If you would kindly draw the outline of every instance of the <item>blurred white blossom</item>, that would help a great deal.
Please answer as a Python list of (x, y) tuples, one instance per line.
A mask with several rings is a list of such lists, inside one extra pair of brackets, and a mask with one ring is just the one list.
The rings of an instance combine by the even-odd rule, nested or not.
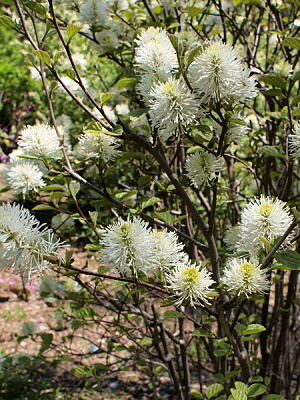
[(81, 21), (88, 24), (93, 27), (98, 25), (102, 26), (106, 26), (109, 14), (106, 2), (101, 0), (85, 0), (79, 9), (80, 17)]
[(225, 168), (225, 164), (224, 159), (220, 157), (216, 157), (212, 154), (207, 152), (198, 152), (188, 156), (185, 167), (187, 172), (187, 176), (192, 180), (193, 184), (200, 185), (205, 182), (208, 183), (210, 181), (215, 179), (217, 173), (218, 173)]
[(293, 158), (299, 158), (300, 156), (300, 124), (299, 122), (295, 124), (293, 128), (293, 135), (289, 135), (289, 147)]

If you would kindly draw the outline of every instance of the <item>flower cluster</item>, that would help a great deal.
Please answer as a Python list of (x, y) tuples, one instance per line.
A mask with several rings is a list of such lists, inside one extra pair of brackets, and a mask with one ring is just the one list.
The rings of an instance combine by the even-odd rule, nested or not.
[(96, 26), (106, 26), (107, 22), (108, 14), (108, 9), (105, 1), (99, 0), (85, 0), (83, 4), (80, 7), (79, 11), (82, 22), (86, 23), (93, 27)]
[(203, 305), (205, 304), (209, 304), (209, 299), (212, 295), (213, 289), (209, 287), (214, 283), (215, 283), (211, 276), (210, 272), (195, 263), (192, 263), (190, 260), (178, 266), (166, 273), (166, 278), (168, 282), (167, 287), (173, 291), (178, 296), (178, 300), (174, 304), (178, 306), (187, 301), (192, 307), (198, 302)]
[(29, 210), (15, 204), (5, 204), (0, 207), (0, 269), (13, 268), (13, 272), (22, 276), (25, 281), (30, 280), (33, 274), (42, 275), (44, 269), (49, 268), (51, 258), (55, 257), (58, 261), (60, 257), (57, 252), (60, 243), (54, 239), (52, 230), (44, 228), (34, 216), (30, 214)]
[(299, 158), (300, 156), (300, 124), (298, 121), (298, 123), (294, 125), (293, 134), (294, 135), (289, 135), (289, 147), (293, 158)]
[(167, 282), (166, 287), (170, 289), (178, 299), (175, 304), (179, 305), (185, 302), (194, 306), (195, 303), (208, 304), (212, 290), (210, 287), (214, 282), (211, 278), (211, 273), (190, 261), (187, 255), (183, 250), (183, 244), (179, 243), (176, 233), (165, 230), (151, 230), (148, 223), (137, 217), (133, 217), (132, 221), (128, 216), (127, 220), (119, 219), (107, 228), (100, 242), (103, 247), (103, 253), (101, 260), (119, 272), (129, 276), (137, 277), (140, 272), (149, 275), (153, 275), (163, 272)]
[(261, 294), (265, 293), (270, 287), (270, 283), (267, 276), (267, 269), (260, 269), (260, 267), (250, 262), (243, 258), (239, 259), (230, 258), (228, 263), (223, 272), (223, 276), (221, 280), (223, 284), (227, 287), (228, 291), (238, 295), (243, 294), (247, 296), (256, 293)]
[(201, 53), (191, 64), (189, 70), (189, 79), (194, 89), (198, 94), (204, 103), (226, 101), (224, 102), (240, 101), (254, 97), (258, 94), (255, 85), (255, 79), (250, 75), (250, 71), (242, 66), (241, 62), (238, 58), (237, 53), (230, 44), (226, 44), (221, 41), (212, 40), (214, 41), (208, 41), (203, 44), (203, 49)]
[[(241, 217), (241, 222), (235, 227), (232, 228), (235, 230), (227, 235), (225, 241), (228, 246), (235, 251), (248, 253), (254, 260), (258, 255), (259, 251), (265, 247), (264, 240), (269, 241), (281, 236), (285, 233), (292, 223), (293, 217), (289, 209), (284, 202), (276, 198), (276, 199), (261, 196), (260, 198), (256, 198), (250, 202), (242, 212)], [(289, 241), (292, 235), (290, 235), (286, 238), (285, 242)]]
[(21, 131), (19, 140), (18, 141), (19, 148), (21, 152), (21, 155), (26, 156), (33, 157), (41, 159), (56, 158), (61, 158), (60, 145), (59, 140), (55, 131), (55, 129), (45, 124), (38, 124), (34, 126), (28, 126)]
[(17, 160), (7, 164), (6, 171), (5, 170), (7, 183), (14, 191), (16, 195), (20, 194), (24, 197), (32, 191), (36, 192), (45, 185), (43, 178), (43, 172), (39, 168), (39, 167), (32, 162), (22, 159), (17, 159)]
[(94, 132), (87, 132), (83, 134), (79, 137), (79, 142), (76, 151), (78, 157), (84, 159), (97, 159), (101, 158), (105, 163), (113, 159), (119, 154), (117, 148), (119, 144), (119, 140), (100, 131)]
[(220, 157), (216, 157), (212, 154), (207, 152), (197, 152), (188, 157), (185, 167), (187, 171), (187, 175), (192, 181), (194, 185), (200, 185), (205, 182), (206, 184), (210, 181), (215, 179), (217, 173), (218, 173), (225, 168), (225, 164), (224, 160)]

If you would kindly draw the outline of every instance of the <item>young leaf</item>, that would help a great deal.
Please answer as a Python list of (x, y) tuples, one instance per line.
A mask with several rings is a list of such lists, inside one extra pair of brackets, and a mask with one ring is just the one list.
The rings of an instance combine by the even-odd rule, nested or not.
[(119, 81), (117, 85), (117, 89), (119, 90), (127, 88), (132, 87), (138, 83), (139, 81), (139, 79), (137, 78), (124, 78)]
[(114, 93), (101, 93), (100, 96), (101, 105), (102, 105), (115, 95)]
[(194, 336), (199, 337), (209, 337), (211, 336), (210, 332), (209, 332), (206, 330), (202, 328), (198, 328), (196, 329), (192, 332), (193, 337)]
[(157, 203), (161, 201), (159, 198), (155, 197), (148, 199), (144, 201), (143, 201), (141, 206), (142, 210)]
[(282, 45), (285, 46), (289, 47), (300, 50), (300, 39), (296, 38), (294, 38), (288, 37), (282, 41)]
[(57, 210), (53, 207), (48, 205), (42, 204), (40, 204), (36, 206), (31, 210), (34, 211), (38, 211), (53, 210)]
[(69, 23), (67, 26), (66, 33), (67, 31), (68, 42), (70, 43), (73, 38), (82, 28), (82, 26), (81, 25), (73, 24)]
[(266, 392), (267, 389), (265, 385), (257, 383), (255, 383), (250, 386), (247, 391), (247, 396), (250, 397), (255, 397), (260, 395)]
[(45, 18), (47, 18), (47, 11), (45, 7), (41, 4), (34, 1), (30, 1), (26, 3), (26, 7), (30, 9), (36, 13), (43, 16)]
[(216, 383), (218, 384), (213, 384), (208, 387), (206, 391), (206, 395), (208, 399), (210, 399), (220, 393), (224, 388), (222, 384)]
[(43, 62), (48, 66), (52, 65), (51, 64), (51, 60), (50, 57), (47, 52), (40, 50), (33, 50), (33, 53)]
[(15, 24), (11, 18), (7, 16), (1, 16), (0, 19), (0, 25), (4, 26), (5, 28), (14, 29), (16, 28)]
[(259, 324), (250, 324), (242, 331), (242, 335), (250, 335), (262, 332), (266, 330), (267, 329), (263, 326)]

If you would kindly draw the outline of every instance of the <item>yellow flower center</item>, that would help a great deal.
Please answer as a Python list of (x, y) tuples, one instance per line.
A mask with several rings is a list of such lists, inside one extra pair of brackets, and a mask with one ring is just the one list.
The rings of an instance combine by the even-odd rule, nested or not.
[(244, 279), (246, 279), (246, 280), (254, 276), (253, 272), (254, 273), (256, 268), (255, 265), (254, 265), (250, 263), (245, 263), (240, 265), (240, 268), (243, 274)]
[(262, 217), (268, 218), (270, 215), (270, 214), (273, 209), (273, 205), (271, 204), (261, 204), (260, 207), (259, 212)]
[(188, 268), (183, 271), (183, 281), (186, 283), (194, 284), (197, 279), (199, 274), (199, 272), (198, 268), (194, 267), (190, 267), (192, 268)]

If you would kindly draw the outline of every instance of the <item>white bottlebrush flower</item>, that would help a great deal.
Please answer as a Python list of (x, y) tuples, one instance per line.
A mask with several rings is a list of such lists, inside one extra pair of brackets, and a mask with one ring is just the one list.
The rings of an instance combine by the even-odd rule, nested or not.
[(183, 262), (187, 255), (183, 251), (184, 245), (178, 242), (178, 235), (174, 232), (170, 232), (166, 230), (153, 230), (152, 233), (157, 240), (156, 250), (159, 263), (158, 267), (162, 270), (166, 268), (171, 268)]
[(159, 28), (150, 27), (140, 35), (138, 36), (137, 43), (138, 47), (136, 48), (135, 63), (141, 73), (158, 73), (162, 72), (169, 73), (178, 69), (177, 55), (167, 35), (166, 31)]
[(258, 265), (254, 264), (243, 258), (239, 259), (232, 258), (228, 260), (228, 264), (224, 269), (223, 275), (221, 281), (227, 288), (229, 292), (239, 295), (243, 294), (247, 296), (255, 293), (262, 294), (266, 292), (270, 288), (270, 283), (267, 277), (267, 269), (261, 269)]
[(180, 43), (183, 48), (183, 52), (192, 50), (193, 49), (198, 46), (199, 46), (199, 39), (197, 35), (194, 31), (181, 31), (175, 34), (175, 35), (179, 40)]
[(137, 86), (137, 90), (140, 95), (142, 95), (145, 102), (148, 103), (150, 98), (150, 92), (153, 87), (158, 84), (167, 82), (167, 81), (171, 76), (171, 74), (163, 71), (161, 71), (158, 73), (145, 74), (141, 76), (139, 84)]
[(289, 135), (289, 147), (293, 158), (299, 158), (300, 156), (300, 124), (299, 122), (293, 126), (293, 135)]
[(103, 247), (103, 254), (101, 258), (102, 262), (109, 263), (109, 267), (116, 268), (119, 273), (123, 273), (128, 276), (137, 276), (140, 271), (147, 274), (156, 272), (158, 265), (158, 261), (156, 249), (157, 245), (157, 239), (152, 234), (147, 222), (135, 217), (131, 221), (128, 216), (127, 221), (120, 218), (114, 223), (108, 226), (100, 242)]
[(228, 250), (235, 251), (233, 252), (237, 251), (238, 247), (238, 243), (240, 240), (240, 232), (241, 226), (238, 224), (228, 229), (224, 237), (224, 241)]
[(242, 66), (241, 62), (238, 58), (237, 53), (230, 44), (225, 44), (220, 41), (210, 41), (203, 43), (203, 51), (191, 64), (189, 70), (189, 79), (196, 92), (201, 96), (203, 102), (207, 102), (211, 101), (215, 102), (219, 102), (223, 100), (228, 102), (234, 100), (239, 101), (257, 96), (257, 91), (254, 78), (249, 76), (250, 71)]
[(209, 287), (215, 282), (211, 277), (211, 273), (195, 263), (190, 260), (177, 266), (172, 270), (168, 271), (165, 275), (167, 282), (166, 288), (168, 288), (178, 296), (178, 300), (174, 304), (178, 306), (186, 302), (187, 303), (194, 307), (195, 303), (206, 304), (210, 304), (210, 297), (213, 290)]
[(54, 215), (51, 221), (51, 225), (54, 231), (64, 234), (68, 234), (73, 230), (74, 226), (74, 222), (70, 215), (61, 213)]
[(155, 84), (150, 91), (149, 96), (149, 102), (150, 114), (153, 127), (169, 135), (177, 134), (183, 129), (192, 123), (196, 121), (196, 118), (199, 113), (199, 103), (187, 87), (183, 81), (170, 78), (167, 82)]
[(54, 240), (53, 234), (50, 229), (45, 229), (33, 215), (26, 209), (15, 204), (5, 204), (0, 207), (0, 269), (13, 268), (13, 272), (17, 274), (21, 274), (24, 280), (30, 280), (33, 274), (42, 275), (44, 269), (48, 268), (50, 264), (49, 257), (60, 258), (56, 251), (60, 243)]
[(81, 21), (90, 25), (91, 26), (106, 26), (109, 14), (107, 6), (105, 1), (99, 0), (85, 0), (79, 9), (80, 17)]
[[(260, 198), (256, 198), (248, 204), (242, 212), (239, 232), (240, 234), (240, 239), (238, 246), (239, 251), (245, 251), (253, 254), (265, 246), (259, 237), (262, 237), (269, 241), (275, 238), (283, 235), (293, 222), (293, 216), (290, 211), (285, 202), (279, 200), (261, 196)], [(290, 234), (286, 240), (286, 243), (291, 237)]]
[(207, 152), (197, 152), (188, 157), (186, 163), (187, 176), (192, 180), (193, 184), (200, 185), (204, 182), (208, 183), (210, 181), (215, 179), (217, 173), (225, 168), (225, 164), (224, 160), (220, 157), (215, 157), (214, 155)]
[(14, 191), (15, 194), (22, 194), (24, 197), (32, 191), (36, 192), (46, 184), (43, 179), (43, 172), (39, 169), (37, 165), (27, 160), (23, 159), (19, 159), (6, 165), (6, 169), (5, 173), (8, 184)]
[(106, 29), (99, 32), (98, 31), (95, 35), (96, 38), (98, 43), (97, 45), (93, 46), (97, 51), (102, 52), (110, 52), (114, 51), (119, 47), (120, 43), (119, 39), (118, 34), (114, 29)]
[(119, 140), (116, 138), (99, 131), (94, 132), (82, 134), (79, 138), (79, 142), (76, 149), (77, 157), (85, 159), (97, 159), (101, 158), (105, 163), (113, 159), (117, 156), (119, 152), (117, 148), (119, 144)]
[(60, 149), (60, 143), (55, 131), (55, 129), (45, 124), (39, 124), (32, 126), (28, 126), (21, 131), (18, 143), (21, 155), (26, 156), (34, 157), (43, 159), (46, 158), (60, 158), (62, 155)]

